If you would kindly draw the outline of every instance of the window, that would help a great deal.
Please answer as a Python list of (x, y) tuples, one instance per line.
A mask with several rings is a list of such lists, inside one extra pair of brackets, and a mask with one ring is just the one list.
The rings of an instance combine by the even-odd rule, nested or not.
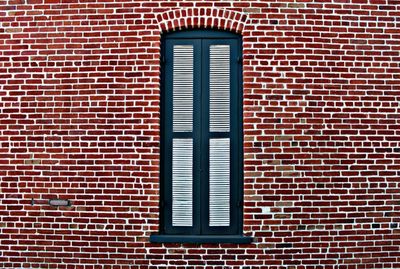
[(214, 242), (247, 243), (251, 239), (242, 236), (243, 201), (242, 164), (242, 143), (241, 40), (240, 36), (226, 32), (206, 30), (190, 30), (164, 35), (162, 42), (162, 52), (161, 141), (161, 171), (160, 234), (151, 236), (151, 242)]

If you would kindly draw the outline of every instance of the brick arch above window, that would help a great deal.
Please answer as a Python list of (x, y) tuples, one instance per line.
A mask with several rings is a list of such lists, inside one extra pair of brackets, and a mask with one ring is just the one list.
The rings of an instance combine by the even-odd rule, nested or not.
[(190, 8), (188, 9), (177, 9), (158, 14), (157, 19), (161, 32), (166, 32), (190, 28), (211, 28), (225, 30), (237, 33), (241, 33), (244, 29), (247, 18), (247, 14), (240, 12), (225, 9), (205, 8)]

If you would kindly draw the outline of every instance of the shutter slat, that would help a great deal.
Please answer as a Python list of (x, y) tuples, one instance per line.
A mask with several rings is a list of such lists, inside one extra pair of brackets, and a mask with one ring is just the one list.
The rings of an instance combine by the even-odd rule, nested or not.
[(193, 45), (174, 45), (173, 50), (173, 132), (191, 132), (193, 128), (193, 57)]
[(210, 166), (210, 175), (209, 182), (210, 180), (209, 207), (210, 212), (209, 221), (209, 226), (230, 226), (230, 138), (219, 138), (217, 139), (210, 139), (210, 154), (209, 158)]
[(210, 132), (230, 132), (230, 45), (211, 45), (210, 48), (210, 119)]
[(193, 226), (193, 178), (192, 174), (193, 160), (193, 143), (192, 139), (180, 139), (177, 138), (173, 139), (172, 182), (172, 226)]

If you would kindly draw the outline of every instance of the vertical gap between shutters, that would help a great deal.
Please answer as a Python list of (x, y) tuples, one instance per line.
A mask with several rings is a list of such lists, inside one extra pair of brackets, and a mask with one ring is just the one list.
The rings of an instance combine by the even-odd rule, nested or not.
[[(204, 144), (204, 135), (203, 131), (204, 127), (203, 125), (204, 101), (203, 86), (204, 76), (207, 74), (203, 72), (204, 64), (205, 66), (204, 59), (204, 54), (203, 49), (204, 41), (202, 38), (200, 41), (200, 59), (201, 63), (200, 72), (200, 111), (198, 111), (199, 115), (199, 144), (200, 149), (199, 152), (199, 159), (200, 163), (199, 168), (200, 168), (199, 175), (199, 179), (198, 177), (199, 182), (198, 186), (200, 186), (199, 192), (200, 194), (199, 210), (200, 216), (200, 221), (203, 221), (205, 219), (203, 205), (202, 201), (201, 201), (205, 194), (204, 191), (204, 185), (205, 185), (203, 181), (204, 171), (203, 151), (204, 147), (203, 142)], [(203, 226), (200, 222), (199, 228), (200, 226), (200, 234), (204, 233), (203, 232)]]

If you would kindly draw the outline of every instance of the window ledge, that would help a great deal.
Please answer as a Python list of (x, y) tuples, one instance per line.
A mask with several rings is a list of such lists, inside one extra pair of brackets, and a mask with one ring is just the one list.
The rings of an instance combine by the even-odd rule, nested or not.
[(251, 243), (253, 239), (252, 237), (248, 237), (241, 235), (163, 235), (155, 234), (150, 236), (150, 242), (155, 243), (225, 243), (246, 244)]

